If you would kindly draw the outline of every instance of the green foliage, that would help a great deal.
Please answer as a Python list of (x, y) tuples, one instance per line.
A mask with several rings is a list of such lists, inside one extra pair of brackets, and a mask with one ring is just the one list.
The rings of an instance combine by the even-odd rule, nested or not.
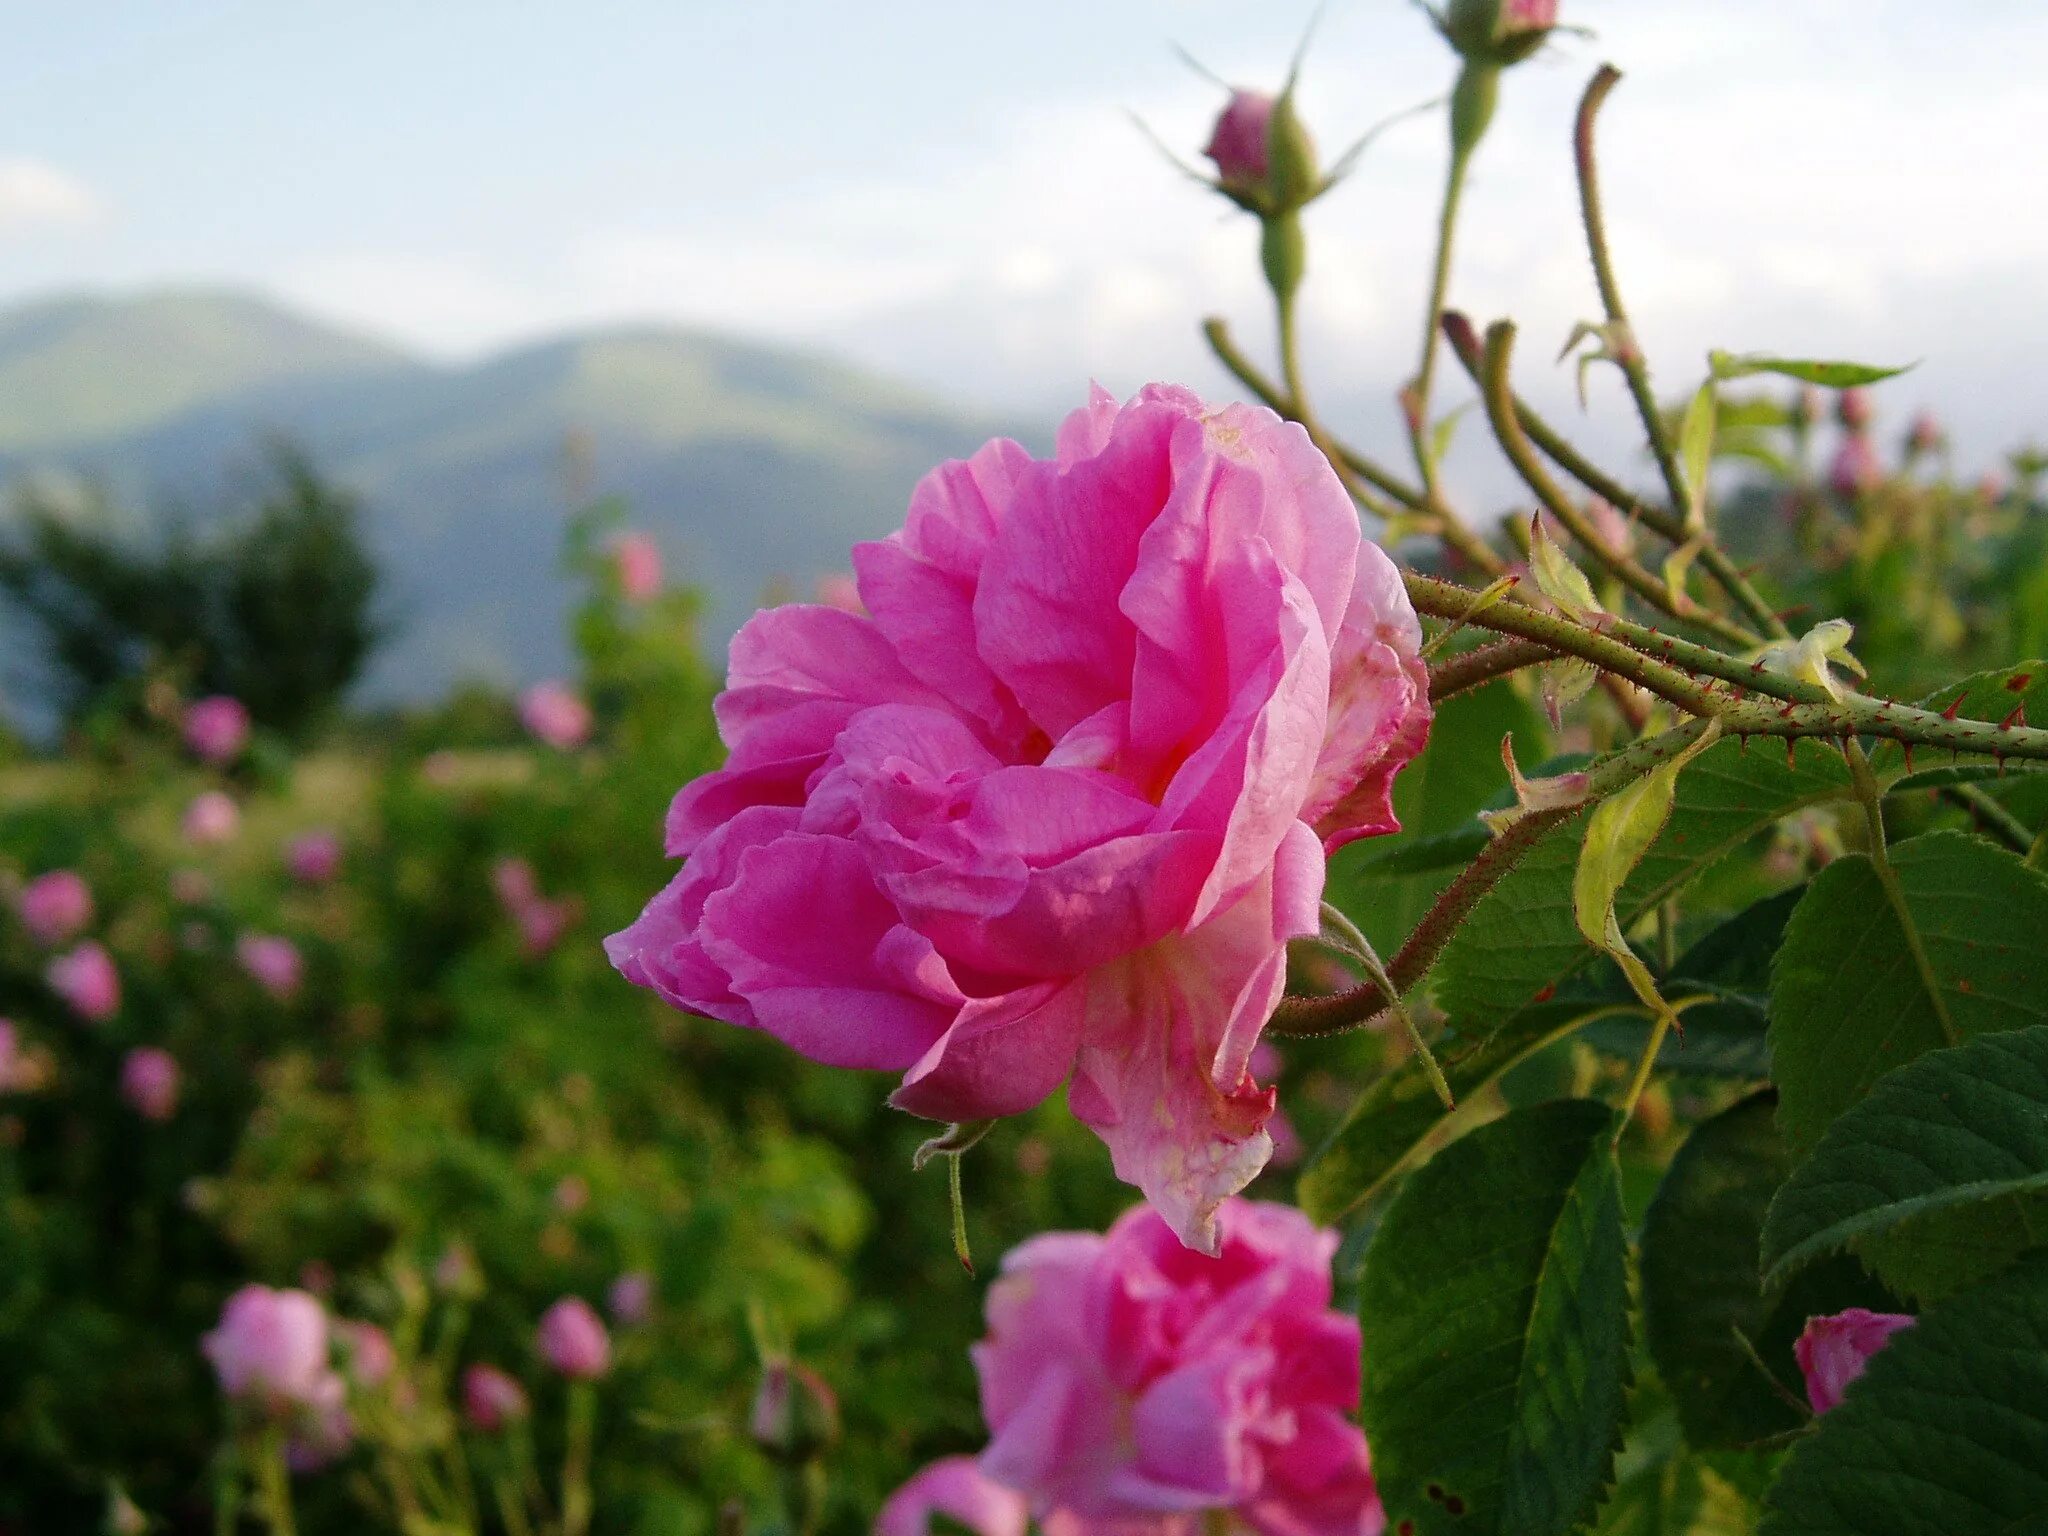
[(1827, 1128), (1814, 1151), (1774, 1200), (1763, 1233), (1763, 1261), (1770, 1278), (1777, 1278), (1829, 1251), (1926, 1216), (1964, 1206), (1987, 1205), (1986, 1218), (2027, 1224), (2039, 1205), (2014, 1198), (2048, 1190), (2048, 1026), (2014, 1032), (1986, 1035), (1951, 1049), (1933, 1051), (1889, 1073)]
[(1626, 1241), (1610, 1141), (1615, 1117), (1605, 1105), (1568, 1099), (1523, 1109), (1456, 1142), (1418, 1172), (1389, 1209), (1369, 1251), (1359, 1304), (1368, 1369), (1363, 1414), (1391, 1530), (1411, 1521), (1418, 1536), (1454, 1531), (1542, 1536), (1572, 1530), (1588, 1517), (1609, 1479), (1621, 1429), (1628, 1370), (1629, 1315)]
[[(2048, 1022), (2048, 958), (2040, 939), (2048, 927), (2048, 879), (1988, 842), (1955, 832), (1936, 832), (1898, 844), (1890, 852), (1891, 881), (1868, 857), (1844, 857), (1818, 875), (1788, 926), (1774, 975), (1770, 1035), (1781, 1127), (1796, 1155), (1810, 1155), (1831, 1121), (1864, 1099), (1881, 1076), (1922, 1055), (1984, 1035)], [(2028, 1243), (2030, 1230), (2041, 1221), (2038, 1196), (2015, 1196), (2025, 1207), (1966, 1209), (1925, 1218), (1914, 1230), (1865, 1246), (1864, 1257), (1891, 1285), (1929, 1298), (1999, 1266)]]
[(2048, 1507), (2048, 1258), (2036, 1258), (1928, 1310), (1914, 1327), (1895, 1335), (1813, 1435), (1796, 1446), (1769, 1495), (1761, 1536), (1957, 1536), (1966, 1532), (2039, 1533)]
[(1730, 380), (1764, 374), (1772, 374), (1830, 388), (1845, 388), (1876, 383), (1903, 374), (1915, 364), (1890, 367), (1849, 362), (1796, 359), (1759, 354), (1734, 354), (1717, 350), (1709, 353), (1710, 369), (1715, 380)]

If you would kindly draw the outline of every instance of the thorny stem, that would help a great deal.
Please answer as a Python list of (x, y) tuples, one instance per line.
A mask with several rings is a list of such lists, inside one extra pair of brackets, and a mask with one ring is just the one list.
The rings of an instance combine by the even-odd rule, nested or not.
[[(1685, 544), (1690, 536), (1678, 516), (1636, 495), (1589, 460), (1530, 405), (1510, 390), (1508, 396), (1521, 429), (1539, 450), (1594, 495), (1645, 526), (1676, 547)], [(1698, 561), (1753, 623), (1774, 637), (1785, 638), (1789, 633), (1781, 619), (1716, 542), (1709, 538), (1700, 549)], [(1483, 347), (1472, 322), (1464, 314), (1451, 310), (1443, 316), (1443, 331), (1453, 351), (1476, 385), (1482, 383)]]
[(1612, 65), (1602, 65), (1589, 83), (1579, 106), (1574, 133), (1574, 151), (1583, 222), (1596, 283), (1608, 321), (1624, 332), (1623, 342), (1615, 349), (1669, 495), (1672, 508), (1681, 512), (1692, 503), (1679, 461), (1656, 404), (1641, 351), (1635, 341), (1613, 270), (1598, 187), (1594, 133), (1595, 121), (1601, 105), (1622, 76)]
[(1513, 405), (1509, 381), (1516, 327), (1509, 321), (1500, 321), (1488, 328), (1482, 366), (1482, 393), (1489, 420), (1507, 458), (1547, 511), (1570, 532), (1573, 538), (1642, 600), (1673, 617), (1708, 630), (1727, 642), (1749, 648), (1759, 643), (1759, 636), (1669, 589), (1663, 581), (1622, 552), (1609, 547), (1578, 505), (1562, 492), (1543, 467), (1520, 424)]
[(1429, 697), (1433, 704), (1482, 686), (1514, 671), (1556, 659), (1557, 652), (1534, 640), (1510, 639), (1495, 642), (1451, 656), (1431, 666), (1429, 672)]

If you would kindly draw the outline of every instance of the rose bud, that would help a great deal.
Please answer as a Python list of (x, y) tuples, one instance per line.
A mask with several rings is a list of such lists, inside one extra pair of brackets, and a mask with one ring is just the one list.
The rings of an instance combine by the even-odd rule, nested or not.
[(143, 1118), (156, 1122), (168, 1121), (175, 1111), (180, 1090), (180, 1070), (174, 1056), (159, 1047), (138, 1047), (128, 1052), (123, 1061), (120, 1076), (120, 1091), (124, 1100)]
[(528, 1397), (520, 1383), (503, 1370), (487, 1364), (473, 1364), (465, 1370), (462, 1380), (462, 1404), (465, 1417), (471, 1426), (482, 1433), (495, 1434), (515, 1422), (525, 1419), (530, 1410)]
[(654, 597), (661, 590), (663, 579), (663, 564), (659, 547), (651, 536), (643, 532), (633, 531), (621, 534), (613, 543), (611, 551), (614, 572), (621, 595), (628, 603), (642, 603)]
[(537, 1347), (544, 1362), (560, 1375), (575, 1380), (591, 1380), (604, 1374), (610, 1366), (610, 1344), (607, 1332), (594, 1310), (580, 1298), (572, 1296), (560, 1299), (544, 1313), (537, 1330)]
[(92, 920), (94, 904), (90, 888), (76, 872), (65, 869), (50, 871), (28, 882), (21, 890), (17, 904), (22, 922), (37, 943), (46, 948), (65, 943), (82, 931)]
[(121, 997), (119, 976), (107, 951), (96, 942), (88, 941), (49, 962), (45, 975), (48, 985), (84, 1022), (103, 1023), (119, 1010)]
[(630, 1271), (617, 1277), (607, 1293), (607, 1308), (615, 1322), (623, 1326), (638, 1326), (644, 1324), (652, 1314), (655, 1291), (653, 1277), (645, 1271)]
[(1867, 390), (1859, 386), (1852, 386), (1839, 391), (1836, 404), (1837, 423), (1848, 433), (1861, 433), (1871, 424), (1873, 410)]
[(303, 959), (297, 947), (288, 939), (273, 935), (245, 933), (236, 940), (237, 958), (245, 972), (276, 1002), (290, 1002), (299, 992), (303, 979)]
[(318, 885), (330, 881), (339, 871), (342, 859), (342, 845), (338, 834), (328, 829), (316, 829), (300, 834), (287, 845), (285, 866), (292, 879), (301, 884)]
[(559, 750), (567, 751), (581, 746), (590, 736), (593, 722), (589, 707), (580, 696), (566, 685), (555, 680), (532, 685), (521, 697), (519, 711), (522, 724), (536, 739)]
[(329, 1375), (327, 1317), (318, 1299), (302, 1291), (276, 1289), (252, 1283), (235, 1292), (226, 1303), (218, 1326), (202, 1340), (202, 1351), (213, 1365), (223, 1393), (232, 1398), (318, 1406)]
[(238, 757), (247, 745), (250, 733), (250, 716), (245, 706), (239, 701), (223, 694), (199, 699), (186, 710), (183, 722), (183, 736), (188, 749), (199, 759), (215, 766), (223, 766)]

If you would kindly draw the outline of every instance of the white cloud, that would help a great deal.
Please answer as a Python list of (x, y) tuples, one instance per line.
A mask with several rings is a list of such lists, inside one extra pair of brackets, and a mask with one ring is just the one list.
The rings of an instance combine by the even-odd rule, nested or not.
[(103, 203), (85, 184), (47, 162), (23, 157), (0, 157), (0, 234), (54, 227), (72, 227), (95, 223), (104, 213)]

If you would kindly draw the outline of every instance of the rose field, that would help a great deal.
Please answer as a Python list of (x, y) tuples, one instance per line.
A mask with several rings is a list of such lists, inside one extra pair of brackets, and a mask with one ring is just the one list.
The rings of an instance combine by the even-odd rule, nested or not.
[[(1223, 314), (1172, 317), (1204, 346), (1105, 385), (1076, 371), (1055, 410), (944, 417), (813, 359), (690, 339), (703, 398), (663, 402), (666, 340), (604, 338), (545, 376), (584, 412), (664, 421), (707, 521), (682, 537), (656, 516), (667, 484), (582, 416), (521, 415), (554, 354), (459, 372), (349, 354), (316, 379), (247, 374), (257, 437), (225, 405), (126, 425), (103, 456), (16, 446), (31, 405), (80, 443), (113, 396), (50, 385), (54, 309), (0, 327), (0, 650), (0, 1536), (85, 1532), (295, 1536), (1453, 1536), (2025, 1536), (2048, 1523), (2048, 452), (1967, 453), (1913, 352), (1753, 346), (1743, 293), (1716, 294), (1728, 347), (1667, 355), (1644, 340), (1670, 282), (1604, 168), (1666, 151), (1613, 137), (1634, 85), (1567, 0), (1447, 0), (1371, 11), (1367, 31), (1435, 61), (1410, 97), (1323, 118), (1348, 56), (1302, 14), (1282, 69), (1205, 59), (1204, 137), (1120, 125), (1246, 273)], [(1547, 168), (1549, 252), (1573, 282), (1569, 336), (1460, 282), (1505, 234), (1473, 209), (1498, 158)], [(1357, 314), (1398, 308), (1386, 391), (1326, 386), (1351, 271), (1318, 220), (1374, 196), (1426, 255), (1397, 294), (1357, 284)], [(258, 443), (257, 468), (197, 510), (133, 517), (144, 483)], [(1412, 207), (1373, 187), (1388, 142), (1419, 146), (1436, 190)], [(163, 389), (155, 337), (113, 347), (115, 381)], [(449, 500), (392, 522), (401, 469)], [(216, 303), (193, 357), (243, 359)], [(1543, 80), (1571, 83), (1563, 112), (1508, 114)], [(800, 364), (805, 418), (760, 404)]]

